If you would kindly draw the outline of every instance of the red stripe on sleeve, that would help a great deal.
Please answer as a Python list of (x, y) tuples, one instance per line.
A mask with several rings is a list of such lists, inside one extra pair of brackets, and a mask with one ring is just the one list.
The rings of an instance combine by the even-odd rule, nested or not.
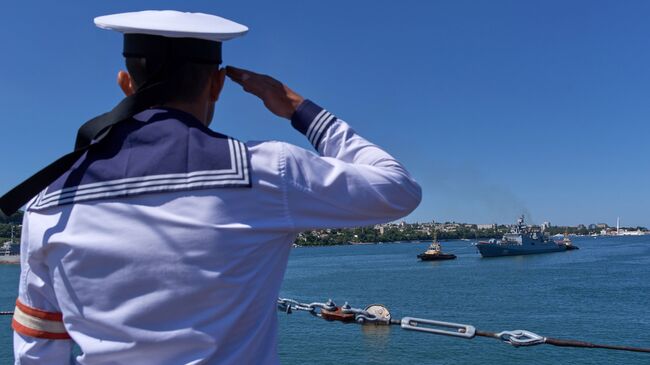
[(71, 339), (68, 333), (54, 333), (36, 330), (23, 326), (14, 319), (12, 321), (12, 328), (18, 333), (23, 335), (37, 338), (57, 340), (66, 340)]
[(37, 318), (44, 319), (52, 321), (57, 321), (62, 322), (62, 313), (56, 312), (49, 312), (30, 307), (22, 303), (17, 298), (16, 302), (16, 306), (24, 313)]

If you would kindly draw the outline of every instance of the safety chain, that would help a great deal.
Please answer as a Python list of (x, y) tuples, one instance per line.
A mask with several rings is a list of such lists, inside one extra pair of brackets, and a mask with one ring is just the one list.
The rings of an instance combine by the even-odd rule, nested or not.
[(393, 319), (385, 306), (376, 304), (363, 309), (351, 307), (347, 302), (342, 306), (338, 307), (331, 299), (324, 303), (317, 302), (305, 303), (286, 298), (279, 298), (277, 302), (278, 309), (289, 314), (295, 310), (308, 312), (314, 316), (333, 321), (354, 322), (361, 324), (392, 325), (398, 325), (403, 329), (441, 335), (471, 339), (477, 336), (494, 338), (516, 347), (546, 344), (564, 347), (598, 348), (650, 353), (650, 349), (624, 346), (595, 344), (581, 341), (557, 339), (544, 337), (529, 331), (523, 330), (503, 331), (497, 333), (477, 330), (474, 326), (463, 324), (411, 317), (405, 317), (399, 320)]
[(362, 324), (367, 323), (388, 324), (390, 318), (382, 317), (376, 313), (373, 313), (367, 310), (351, 307), (346, 301), (343, 306), (339, 307), (330, 299), (324, 303), (319, 302), (307, 303), (299, 302), (295, 300), (284, 298), (279, 298), (277, 302), (278, 309), (290, 314), (294, 311), (305, 311), (317, 317), (329, 320), (340, 320), (346, 322), (353, 320), (358, 323)]
[(317, 302), (309, 303), (303, 303), (290, 299), (286, 299), (278, 298), (278, 308), (284, 311), (288, 314), (290, 314), (295, 310), (308, 312), (313, 315), (320, 317), (320, 313), (317, 312), (317, 309), (335, 310), (336, 306), (331, 299), (324, 303)]
[[(387, 307), (378, 304), (370, 305), (364, 309), (351, 307), (347, 302), (342, 306), (337, 306), (330, 298), (326, 303), (319, 302), (305, 303), (286, 298), (278, 298), (277, 303), (278, 309), (288, 314), (294, 311), (305, 311), (314, 316), (330, 321), (353, 322), (360, 324), (391, 325), (399, 325), (403, 329), (441, 335), (471, 339), (477, 336), (493, 338), (497, 339), (516, 347), (523, 346), (531, 346), (543, 344), (564, 347), (597, 348), (616, 350), (650, 353), (650, 348), (642, 348), (614, 345), (605, 345), (573, 340), (559, 339), (540, 336), (532, 332), (524, 330), (504, 331), (497, 333), (477, 330), (474, 326), (463, 324), (411, 317), (405, 317), (398, 320), (392, 319)], [(0, 311), (0, 315), (13, 315), (12, 311)]]

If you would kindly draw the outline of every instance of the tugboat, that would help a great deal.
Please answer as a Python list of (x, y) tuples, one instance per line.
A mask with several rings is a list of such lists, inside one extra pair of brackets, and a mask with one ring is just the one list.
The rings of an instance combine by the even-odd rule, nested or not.
[(518, 220), (516, 225), (512, 226), (510, 233), (506, 233), (501, 240), (491, 239), (488, 241), (480, 241), (476, 246), (480, 254), (484, 257), (492, 257), (522, 255), (557, 252), (579, 249), (570, 242), (567, 246), (566, 241), (560, 242), (556, 242), (547, 238), (542, 231), (536, 231), (529, 228), (524, 222), (523, 214)]
[(14, 242), (14, 227), (12, 224), (11, 229), (11, 240), (6, 242), (0, 246), (0, 264), (20, 264), (20, 245)]
[(441, 250), (441, 246), (437, 240), (437, 233), (434, 226), (434, 235), (433, 240), (426, 251), (416, 256), (421, 260), (426, 261), (445, 260), (456, 259), (456, 255), (447, 253), (443, 253)]
[(573, 244), (568, 234), (568, 230), (564, 232), (563, 240), (556, 243), (565, 245), (567, 251), (568, 250), (575, 250), (580, 248), (574, 245)]

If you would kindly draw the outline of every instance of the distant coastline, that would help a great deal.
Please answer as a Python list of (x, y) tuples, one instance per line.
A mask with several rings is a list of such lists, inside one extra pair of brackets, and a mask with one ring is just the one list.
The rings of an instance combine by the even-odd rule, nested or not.
[[(326, 229), (301, 232), (293, 243), (298, 246), (324, 246), (369, 244), (397, 242), (431, 241), (435, 229), (439, 240), (447, 240), (466, 239), (475, 241), (492, 238), (499, 238), (510, 229), (510, 225), (460, 223), (454, 222), (434, 223), (430, 222), (422, 223), (412, 223), (400, 222), (396, 223), (379, 224), (371, 226), (341, 229)], [(645, 227), (621, 227), (615, 228), (603, 223), (598, 224), (571, 226), (558, 226), (544, 225), (544, 233), (550, 236), (567, 233), (570, 235), (587, 236), (645, 235), (650, 233)], [(18, 212), (10, 217), (0, 220), (0, 244), (10, 239), (11, 227), (15, 226), (16, 241), (20, 241), (21, 225), (23, 216), (23, 212)]]
[[(318, 246), (355, 245), (400, 242), (428, 241), (432, 239), (434, 228), (439, 240), (456, 240), (461, 239), (477, 241), (482, 239), (499, 238), (511, 228), (507, 225), (486, 225), (450, 222), (440, 223), (413, 223), (399, 222), (372, 226), (343, 229), (327, 229), (301, 232), (293, 244), (297, 246)], [(641, 235), (650, 234), (645, 227), (621, 227), (615, 229), (604, 224), (594, 224), (589, 227), (581, 225), (575, 227), (569, 226), (544, 226), (544, 233), (550, 236), (564, 235), (564, 233), (574, 236), (614, 236)]]

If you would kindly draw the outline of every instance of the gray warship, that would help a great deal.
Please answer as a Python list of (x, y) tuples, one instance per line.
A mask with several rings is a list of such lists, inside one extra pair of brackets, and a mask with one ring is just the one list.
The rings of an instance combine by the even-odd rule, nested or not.
[(15, 242), (14, 241), (14, 227), (12, 224), (11, 229), (11, 240), (6, 242), (0, 246), (0, 264), (20, 264), (20, 244)]
[(517, 224), (513, 225), (510, 232), (505, 234), (502, 239), (491, 239), (488, 241), (479, 241), (476, 246), (480, 254), (484, 257), (494, 257), (535, 254), (557, 252), (579, 249), (572, 244), (570, 240), (566, 240), (559, 242), (554, 241), (546, 237), (543, 231), (530, 229), (524, 222), (524, 217), (523, 215), (517, 220)]

